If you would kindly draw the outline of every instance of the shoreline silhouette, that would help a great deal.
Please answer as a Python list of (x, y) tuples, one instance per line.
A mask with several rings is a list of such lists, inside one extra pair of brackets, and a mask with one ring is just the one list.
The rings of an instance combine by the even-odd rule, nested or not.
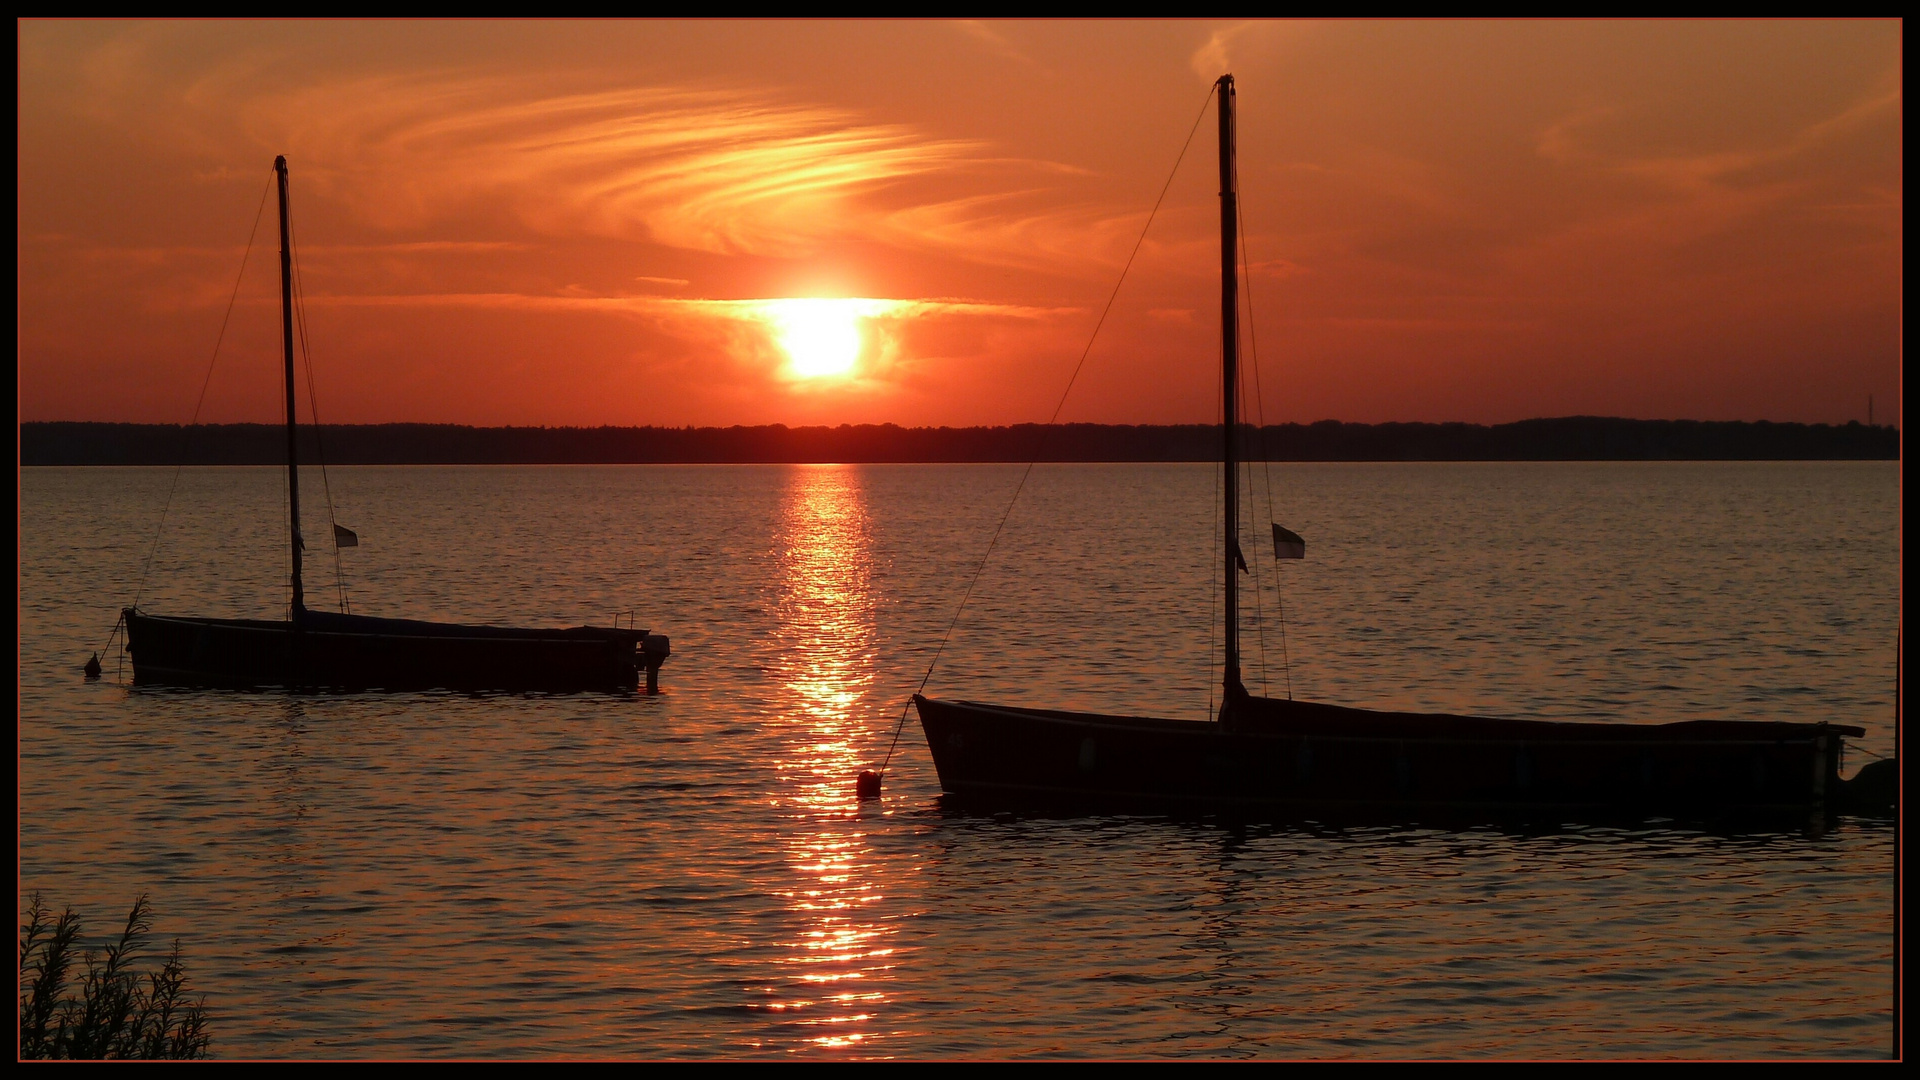
[[(483, 427), (449, 424), (389, 423), (304, 428), (301, 453), (330, 464), (509, 464), (804, 463), (1178, 462), (1218, 460), (1219, 430), (1213, 425), (1028, 424), (993, 427), (902, 427), (893, 425), (678, 427)], [(1321, 422), (1248, 428), (1250, 457), (1274, 461), (1898, 460), (1901, 431), (1888, 425), (1630, 419), (1576, 416), (1498, 424)], [(22, 466), (97, 465), (261, 465), (285, 463), (285, 434), (278, 424), (185, 425), (44, 421), (19, 424), (19, 459)]]

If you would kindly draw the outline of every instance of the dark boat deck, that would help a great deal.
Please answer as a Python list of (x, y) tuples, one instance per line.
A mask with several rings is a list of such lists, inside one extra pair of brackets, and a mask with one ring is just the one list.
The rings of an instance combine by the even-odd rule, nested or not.
[(1250, 698), (1241, 703), (1224, 728), (1210, 721), (1112, 715), (957, 701), (951, 705), (1021, 717), (1075, 724), (1093, 722), (1118, 729), (1179, 734), (1215, 732), (1272, 737), (1450, 741), (1464, 739), (1523, 742), (1578, 741), (1605, 744), (1654, 741), (1672, 744), (1701, 740), (1723, 745), (1730, 738), (1769, 744), (1785, 739), (1806, 738), (1825, 731), (1860, 738), (1865, 729), (1844, 725), (1749, 721), (1683, 721), (1661, 724), (1614, 723), (1474, 717), (1452, 714), (1384, 711), (1278, 699)]
[(292, 621), (155, 616), (129, 609), (125, 615), (136, 684), (358, 690), (528, 690), (567, 691), (636, 688), (644, 670), (650, 690), (656, 685), (657, 671), (671, 651), (667, 638), (639, 629), (590, 627), (532, 628), (474, 626), (305, 611)]
[(1656, 815), (1799, 814), (1824, 806), (1839, 789), (1838, 762), (1842, 738), (1862, 731), (1842, 725), (1692, 720), (1659, 725), (1539, 721), (1388, 712), (1254, 698), (1240, 702), (1225, 723), (1081, 713), (915, 698), (943, 788), (960, 804), (972, 807), (1254, 813), (1276, 816), (1390, 820), (1497, 819), (1531, 815), (1599, 819)]

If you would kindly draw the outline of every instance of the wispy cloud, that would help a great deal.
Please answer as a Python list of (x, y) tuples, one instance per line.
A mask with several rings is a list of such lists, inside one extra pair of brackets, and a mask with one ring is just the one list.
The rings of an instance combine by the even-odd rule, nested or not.
[(708, 355), (729, 365), (775, 372), (786, 365), (780, 341), (789, 331), (796, 307), (829, 307), (847, 321), (857, 320), (865, 329), (871, 345), (863, 376), (886, 379), (900, 366), (927, 359), (917, 344), (927, 333), (968, 326), (1003, 326), (1056, 327), (1063, 320), (1085, 315), (1084, 309), (993, 303), (957, 298), (782, 298), (721, 299), (632, 296), (539, 295), (497, 292), (338, 295), (309, 296), (306, 302), (314, 307), (380, 309), (411, 308), (592, 314), (636, 318), (681, 341), (712, 344)]
[[(1139, 209), (1135, 200), (1110, 205), (1105, 179), (1074, 165), (1013, 153), (1003, 146), (740, 80), (614, 85), (608, 72), (521, 68), (513, 73), (458, 67), (354, 75), (277, 63), (277, 56), (245, 49), (188, 70), (173, 59), (162, 28), (136, 28), (94, 47), (76, 62), (86, 88), (72, 107), (148, 146), (155, 156), (190, 159), (183, 168), (204, 183), (233, 182), (236, 163), (286, 152), (292, 167), (296, 222), (318, 202), (347, 211), (348, 223), (419, 239), (454, 232), (541, 243), (585, 238), (648, 242), (701, 254), (805, 258), (855, 243), (1077, 277), (1109, 260)], [(956, 30), (1012, 58), (1021, 52), (1000, 26), (960, 22)], [(392, 254), (448, 252), (424, 245)]]
[(983, 21), (962, 19), (954, 21), (953, 26), (968, 37), (984, 44), (997, 55), (1029, 65), (1036, 65), (1035, 61), (1015, 44), (1008, 36)]
[(728, 90), (643, 88), (542, 95), (534, 87), (488, 78), (387, 77), (305, 90), (294, 101), (263, 104), (256, 111), (320, 118), (294, 134), (297, 155), (305, 151), (309, 180), (376, 221), (396, 226), (465, 210), (482, 200), (503, 202), (522, 223), (544, 234), (588, 233), (712, 252), (793, 255), (858, 228), (857, 201), (911, 177), (961, 164), (981, 148), (967, 141), (925, 137), (902, 125), (872, 123), (833, 107), (779, 102), (756, 94)]
[(1260, 58), (1276, 44), (1296, 40), (1310, 28), (1311, 24), (1299, 21), (1265, 19), (1238, 21), (1213, 30), (1206, 41), (1193, 51), (1189, 58), (1189, 66), (1201, 78), (1210, 81), (1232, 71), (1236, 65)]
[(1089, 253), (1085, 225), (1132, 212), (1076, 200), (1071, 188), (1088, 178), (1084, 170), (1056, 162), (1018, 157), (980, 140), (945, 136), (908, 124), (881, 121), (840, 106), (793, 100), (768, 90), (711, 85), (604, 88), (556, 92), (553, 78), (442, 71), (320, 83), (265, 97), (240, 73), (200, 81), (183, 100), (183, 113), (204, 117), (189, 142), (206, 142), (205, 128), (238, 115), (262, 152), (287, 150), (298, 202), (305, 191), (345, 205), (368, 224), (397, 232), (501, 217), (540, 236), (644, 240), (692, 252), (801, 258), (852, 240), (944, 254), (986, 264), (1082, 266)]
[(1605, 147), (1604, 142), (1626, 118), (1620, 107), (1592, 105), (1573, 112), (1544, 127), (1536, 143), (1539, 155), (1565, 167), (1587, 166), (1635, 177), (1678, 191), (1698, 191), (1732, 181), (1760, 169), (1817, 153), (1875, 121), (1898, 118), (1902, 98), (1897, 73), (1888, 71), (1871, 91), (1822, 119), (1801, 126), (1768, 143), (1680, 153), (1649, 153)]
[[(364, 294), (309, 295), (305, 302), (318, 306), (361, 307), (451, 307), (600, 312), (704, 317), (747, 322), (765, 321), (777, 313), (779, 305), (791, 303), (795, 297), (735, 299), (678, 298), (653, 296), (600, 296), (544, 295), (507, 292), (464, 292), (460, 293)], [(859, 316), (870, 318), (906, 318), (944, 316), (985, 317), (1036, 320), (1081, 314), (1085, 309), (993, 303), (953, 298), (897, 299), (852, 297), (837, 301), (857, 306)]]
[(1194, 51), (1190, 58), (1190, 66), (1198, 76), (1211, 80), (1229, 71), (1232, 65), (1230, 47), (1234, 40), (1251, 30), (1256, 24), (1250, 21), (1243, 21), (1212, 32), (1207, 41)]
[(420, 241), (378, 244), (344, 245), (299, 245), (301, 253), (312, 255), (398, 255), (440, 254), (489, 255), (505, 252), (517, 252), (531, 250), (533, 245), (520, 242), (496, 241)]

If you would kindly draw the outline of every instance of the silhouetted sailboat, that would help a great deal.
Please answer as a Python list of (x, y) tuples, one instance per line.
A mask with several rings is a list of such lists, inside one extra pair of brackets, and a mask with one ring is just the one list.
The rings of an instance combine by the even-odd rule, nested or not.
[[(1515, 720), (1380, 711), (1252, 696), (1241, 681), (1236, 574), (1245, 567), (1238, 544), (1237, 425), (1237, 300), (1234, 87), (1230, 74), (1216, 83), (1219, 133), (1224, 495), (1224, 699), (1216, 722), (1103, 715), (913, 697), (943, 790), (964, 805), (1237, 812), (1308, 818), (1423, 820), (1544, 815), (1557, 820), (1655, 814), (1724, 816), (1783, 811), (1797, 814), (1847, 800), (1838, 771), (1844, 737), (1865, 735), (1860, 727), (1823, 723), (1694, 721), (1656, 725)], [(1300, 557), (1302, 538), (1275, 525), (1276, 557)]]
[[(648, 691), (657, 689), (657, 672), (671, 650), (667, 637), (636, 628), (583, 627), (543, 629), (472, 626), (314, 611), (304, 605), (295, 399), (293, 287), (285, 157), (274, 161), (279, 198), (288, 493), (290, 510), (291, 600), (287, 621), (162, 616), (129, 607), (122, 612), (136, 683), (341, 689), (570, 690), (634, 688), (644, 670)], [(357, 546), (355, 533), (335, 525), (335, 544)]]

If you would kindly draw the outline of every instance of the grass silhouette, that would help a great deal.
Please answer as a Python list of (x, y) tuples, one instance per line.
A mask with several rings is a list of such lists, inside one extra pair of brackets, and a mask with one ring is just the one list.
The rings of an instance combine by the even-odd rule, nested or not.
[[(149, 901), (144, 893), (135, 901), (120, 935), (98, 955), (89, 947), (76, 953), (75, 942), (81, 932), (81, 920), (70, 906), (55, 919), (35, 892), (19, 942), (19, 1058), (24, 1059), (188, 1059), (205, 1057), (209, 1043), (203, 999), (190, 1002), (177, 938), (161, 968), (141, 974), (134, 966), (151, 930)], [(78, 997), (69, 987), (70, 976), (79, 975)], [(74, 971), (77, 958), (85, 973)]]

